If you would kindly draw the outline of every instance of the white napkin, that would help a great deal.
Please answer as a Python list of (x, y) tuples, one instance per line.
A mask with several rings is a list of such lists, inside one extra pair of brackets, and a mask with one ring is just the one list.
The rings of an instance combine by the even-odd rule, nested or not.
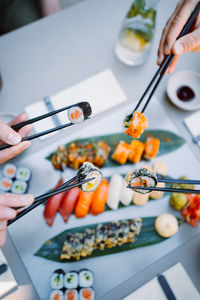
[[(169, 285), (174, 293), (177, 300), (187, 300), (191, 299), (194, 300), (198, 300), (200, 299), (200, 295), (195, 287), (192, 282), (190, 278), (183, 267), (180, 263), (178, 263), (172, 267), (164, 272), (162, 273), (166, 278), (167, 280)], [(158, 281), (157, 277), (156, 277), (123, 299), (124, 300), (144, 300), (148, 299), (155, 300), (166, 300), (167, 298), (164, 293)]]
[[(77, 84), (54, 95), (49, 98), (52, 108), (52, 109), (56, 109), (79, 102), (84, 101), (88, 101), (91, 106), (93, 111), (92, 116), (96, 115), (118, 105), (127, 100), (125, 94), (121, 88), (114, 75), (110, 69), (107, 69)], [(47, 113), (48, 109), (43, 100), (30, 105), (25, 108), (25, 110), (30, 118), (36, 117), (36, 116)], [(56, 126), (54, 122), (52, 117), (40, 121), (35, 123), (34, 124), (34, 129), (36, 133), (52, 128)], [(66, 111), (58, 114), (57, 116), (61, 124), (65, 124), (69, 121), (67, 115)], [(53, 134), (49, 134), (41, 138), (43, 139), (48, 137)]]
[[(8, 268), (6, 272), (1, 274), (0, 277), (0, 297), (1, 297), (11, 291), (13, 291), (13, 289), (17, 287), (17, 284), (13, 275), (9, 267)], [(0, 251), (0, 263), (7, 263), (6, 259), (1, 250)]]
[(199, 111), (195, 113), (186, 118), (185, 117), (184, 123), (190, 132), (194, 139), (195, 142), (195, 139), (198, 144), (200, 147), (200, 111)]

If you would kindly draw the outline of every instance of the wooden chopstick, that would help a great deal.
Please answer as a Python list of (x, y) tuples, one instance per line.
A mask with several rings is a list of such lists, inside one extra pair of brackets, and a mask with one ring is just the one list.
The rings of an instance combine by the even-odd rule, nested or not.
[[(32, 205), (29, 206), (17, 214), (17, 216), (13, 219), (8, 221), (7, 226), (8, 226), (16, 221), (28, 213), (35, 208), (40, 205), (48, 199), (48, 198), (63, 192), (65, 192), (75, 187), (81, 186), (81, 185), (90, 181), (94, 179), (95, 178), (91, 178), (84, 180), (85, 181), (75, 183), (71, 185), (68, 185), (63, 188), (60, 187), (53, 191), (51, 191), (35, 198), (35, 200)], [(66, 185), (66, 182), (65, 184), (62, 185)]]
[(142, 190), (159, 191), (167, 192), (174, 193), (172, 192), (179, 193), (196, 194), (200, 194), (200, 190), (184, 189), (168, 188), (162, 187), (164, 188), (160, 187), (145, 187), (131, 186), (127, 186), (127, 188), (135, 190)]
[[(160, 66), (151, 80), (149, 84), (142, 95), (132, 113), (133, 114), (128, 115), (125, 120), (126, 122), (130, 121), (132, 117), (134, 112), (138, 109), (144, 98), (159, 75), (161, 75), (160, 76), (156, 82), (141, 112), (144, 113), (144, 112), (150, 101), (155, 91), (164, 75), (168, 68), (175, 54), (171, 53), (170, 54), (166, 56)], [(188, 33), (200, 9), (200, 1), (196, 6), (190, 17), (183, 28), (181, 32), (177, 38), (177, 40), (181, 37)]]
[(189, 184), (200, 185), (200, 180), (195, 180), (179, 179), (158, 179), (158, 182), (170, 183), (173, 184), (175, 183), (180, 184)]
[(16, 130), (21, 128), (25, 126), (36, 122), (49, 117), (53, 115), (57, 114), (74, 106), (78, 106), (80, 104), (84, 102), (80, 102), (69, 106), (64, 107), (50, 112), (39, 116), (25, 121), (12, 126), (11, 125), (12, 129)]

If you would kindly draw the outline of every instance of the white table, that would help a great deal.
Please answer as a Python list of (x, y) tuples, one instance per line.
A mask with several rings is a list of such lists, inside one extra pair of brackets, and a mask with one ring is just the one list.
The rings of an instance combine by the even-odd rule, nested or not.
[[(162, 29), (173, 10), (177, 2), (172, 0), (160, 1), (158, 7), (157, 26), (152, 51), (147, 64), (142, 67), (132, 68), (123, 65), (115, 58), (113, 50), (120, 25), (132, 1), (128, 0), (88, 0), (83, 2), (49, 17), (38, 21), (6, 35), (0, 38), (0, 70), (3, 80), (3, 87), (0, 93), (0, 102), (1, 112), (8, 110), (15, 113), (20, 113), (27, 105), (66, 88), (106, 68), (111, 68), (130, 101), (139, 98), (156, 69), (156, 56), (158, 44)], [(189, 113), (181, 111), (170, 104), (165, 94), (165, 88), (168, 74), (162, 81), (157, 91), (157, 96), (182, 135), (186, 139), (195, 155), (200, 159), (200, 150), (192, 143), (192, 139), (185, 128), (182, 121)], [(15, 250), (9, 237), (3, 250), (11, 266), (19, 284), (29, 284), (30, 280)], [(180, 59), (177, 69), (190, 69), (199, 71), (200, 54), (192, 53), (186, 55)], [(30, 149), (23, 155), (28, 155), (41, 147), (45, 147), (53, 141), (64, 137), (64, 133), (60, 133), (44, 142), (35, 141)], [(188, 260), (194, 265), (195, 257), (190, 256), (191, 247), (198, 247), (189, 243), (186, 248)], [(191, 269), (189, 274), (197, 285), (200, 272)], [(145, 272), (142, 276), (141, 284), (150, 279)], [(36, 300), (38, 296), (30, 289), (30, 299)], [(166, 257), (170, 267), (172, 259), (170, 254)], [(7, 299), (19, 299), (11, 294)], [(153, 274), (156, 269), (153, 264), (151, 268)], [(162, 268), (162, 259), (159, 263), (160, 271)]]

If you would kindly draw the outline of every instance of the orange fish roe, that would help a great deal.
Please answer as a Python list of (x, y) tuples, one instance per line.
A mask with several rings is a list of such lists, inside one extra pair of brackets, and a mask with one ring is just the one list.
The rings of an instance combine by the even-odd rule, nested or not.
[(130, 125), (126, 131), (124, 132), (128, 135), (132, 136), (134, 138), (139, 138), (144, 131), (148, 126), (148, 121), (144, 115), (143, 113), (135, 112), (134, 112), (132, 120)]

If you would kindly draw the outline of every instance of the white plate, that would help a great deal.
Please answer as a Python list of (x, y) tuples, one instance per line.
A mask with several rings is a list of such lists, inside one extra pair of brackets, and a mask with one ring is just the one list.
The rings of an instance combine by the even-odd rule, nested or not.
[[(167, 84), (167, 92), (168, 96), (172, 103), (173, 103), (178, 107), (184, 110), (190, 111), (200, 109), (200, 74), (196, 72), (187, 70), (189, 71), (183, 71), (177, 72), (170, 77)], [(177, 96), (177, 89), (182, 86), (187, 86), (191, 88), (194, 91), (195, 95), (194, 99), (193, 99), (189, 101), (181, 101)]]

